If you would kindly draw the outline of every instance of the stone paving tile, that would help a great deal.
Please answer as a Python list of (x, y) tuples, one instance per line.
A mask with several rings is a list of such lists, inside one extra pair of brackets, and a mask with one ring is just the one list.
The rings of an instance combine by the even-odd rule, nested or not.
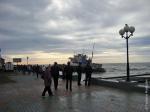
[[(65, 81), (61, 80), (60, 79), (59, 84), (58, 91), (54, 91), (54, 89), (52, 89), (54, 93), (54, 96), (50, 97), (48, 95), (44, 98), (41, 97), (41, 94), (44, 87), (42, 79), (36, 79), (36, 76), (32, 75), (18, 75), (10, 77), (18, 82), (16, 83), (1, 85), (0, 86), (0, 112), (150, 112), (150, 100), (149, 102), (150, 97), (147, 95), (141, 93), (131, 92), (127, 92), (112, 88), (97, 86), (86, 87), (83, 85), (80, 87), (78, 87), (76, 82), (73, 83), (73, 91), (71, 92), (65, 90)], [(146, 111), (145, 107), (149, 108)]]

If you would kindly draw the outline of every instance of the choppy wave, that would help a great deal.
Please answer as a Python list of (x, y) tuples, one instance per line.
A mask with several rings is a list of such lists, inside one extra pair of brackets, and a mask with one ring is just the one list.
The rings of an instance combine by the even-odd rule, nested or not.
[[(106, 70), (106, 71), (105, 73), (97, 74), (93, 74), (94, 77), (109, 77), (122, 76), (126, 76), (126, 64), (124, 63), (120, 63), (116, 64), (116, 63), (114, 64), (103, 64), (103, 68), (107, 69)], [(150, 63), (131, 63), (130, 66), (130, 75), (136, 75), (141, 74), (150, 73)]]

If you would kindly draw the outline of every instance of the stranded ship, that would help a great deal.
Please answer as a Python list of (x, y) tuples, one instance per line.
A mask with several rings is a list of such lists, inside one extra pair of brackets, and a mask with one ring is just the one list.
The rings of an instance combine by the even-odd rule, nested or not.
[(88, 56), (84, 54), (78, 54), (74, 55), (74, 56), (69, 58), (70, 60), (71, 66), (76, 67), (77, 67), (80, 62), (82, 64), (80, 65), (84, 68), (88, 62), (89, 63), (90, 63), (92, 67), (94, 73), (95, 72), (101, 73), (106, 72), (104, 68), (102, 68), (102, 64), (96, 63), (92, 63), (92, 58), (88, 58)]

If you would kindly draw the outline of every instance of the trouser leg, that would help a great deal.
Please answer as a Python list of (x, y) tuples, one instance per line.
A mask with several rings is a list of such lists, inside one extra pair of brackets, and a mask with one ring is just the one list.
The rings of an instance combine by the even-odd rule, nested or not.
[(88, 82), (88, 86), (90, 86), (91, 82), (91, 74), (89, 74)]
[(52, 92), (50, 86), (46, 87), (48, 88), (48, 93), (50, 97), (52, 94)]
[(36, 74), (38, 79), (38, 72)]
[(72, 79), (70, 79), (70, 91), (72, 91)]
[(81, 80), (81, 74), (78, 74), (78, 85), (81, 85), (81, 82), (80, 84)]
[(86, 73), (85, 82), (85, 87), (87, 85), (88, 77)]
[(58, 78), (56, 78), (56, 91), (58, 87)]
[(56, 78), (54, 78), (54, 87), (56, 91), (57, 89), (58, 83), (58, 79)]
[(42, 97), (43, 95), (44, 97), (47, 90), (47, 88), (46, 85), (42, 93)]
[(68, 79), (66, 79), (66, 90), (68, 90)]

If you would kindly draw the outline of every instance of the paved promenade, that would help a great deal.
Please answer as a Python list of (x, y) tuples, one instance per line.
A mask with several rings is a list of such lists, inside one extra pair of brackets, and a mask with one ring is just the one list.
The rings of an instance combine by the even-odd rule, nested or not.
[(150, 112), (150, 97), (147, 95), (141, 93), (133, 92), (127, 92), (112, 88), (97, 86), (85, 87), (82, 83), (82, 86), (78, 87), (76, 82), (73, 82), (73, 88), (72, 92), (66, 91), (65, 88), (65, 82), (61, 79), (59, 80), (59, 84), (58, 91), (54, 91), (53, 87), (52, 89), (54, 94), (54, 96), (49, 97), (47, 93), (45, 98), (41, 97), (41, 93), (42, 93), (44, 87), (42, 79), (37, 79), (35, 75), (25, 75), (17, 74), (19, 75), (15, 75), (11, 76), (12, 79), (16, 81), (16, 83), (10, 83), (2, 85), (0, 85), (0, 112)]

